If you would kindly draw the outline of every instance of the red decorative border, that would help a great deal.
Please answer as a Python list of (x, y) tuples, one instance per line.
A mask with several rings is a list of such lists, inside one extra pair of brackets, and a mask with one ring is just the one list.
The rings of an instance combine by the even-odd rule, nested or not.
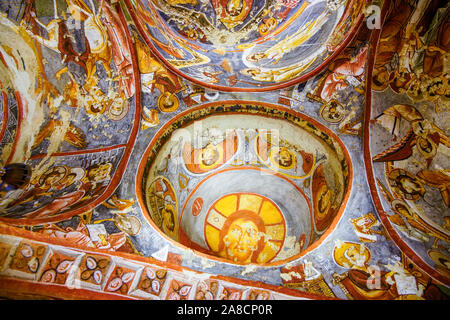
[[(372, 199), (375, 207), (382, 222), (389, 235), (401, 251), (414, 263), (421, 269), (433, 278), (447, 286), (450, 286), (450, 279), (439, 273), (419, 256), (414, 251), (402, 238), (391, 224), (386, 211), (384, 211), (376, 186), (375, 176), (373, 171), (371, 151), (370, 148), (370, 132), (369, 128), (370, 124), (372, 93), (371, 88), (372, 80), (372, 75), (376, 54), (376, 46), (378, 43), (381, 33), (382, 27), (373, 32), (370, 40), (371, 48), (368, 60), (368, 65), (366, 81), (365, 112), (363, 139), (364, 160), (368, 182)], [(383, 18), (383, 25), (388, 15), (388, 11), (391, 1), (385, 0), (383, 6), (381, 15)]]
[[(109, 198), (121, 181), (123, 173), (126, 169), (139, 129), (141, 109), (140, 74), (139, 74), (134, 45), (131, 39), (126, 21), (119, 3), (115, 3), (114, 7), (119, 15), (122, 25), (126, 32), (127, 41), (131, 52), (132, 62), (135, 84), (135, 115), (133, 121), (133, 127), (123, 155), (119, 165), (117, 166), (116, 171), (104, 193), (93, 201), (81, 207), (57, 216), (38, 220), (34, 219), (26, 219), (0, 218), (0, 221), (8, 224), (21, 226), (30, 225), (35, 225), (56, 222), (71, 218), (72, 216), (86, 212), (92, 209)], [(15, 137), (18, 137), (19, 133), (18, 131)], [(22, 119), (20, 115), (19, 120)], [(89, 151), (85, 152), (83, 153), (89, 153)]]
[[(121, 144), (119, 145), (115, 145), (107, 147), (94, 149), (84, 150), (71, 151), (55, 153), (52, 153), (51, 156), (56, 157), (68, 156), (81, 155), (95, 153), (105, 152), (122, 148), (126, 148), (128, 144)], [(30, 157), (30, 160), (33, 160), (43, 158), (47, 156), (47, 154), (43, 153), (41, 154), (35, 155)]]
[[(166, 123), (160, 129), (154, 136), (149, 145), (142, 156), (138, 169), (136, 181), (136, 195), (141, 209), (149, 224), (157, 231), (159, 231), (158, 226), (153, 221), (145, 203), (142, 187), (144, 172), (147, 165), (147, 160), (152, 151), (153, 147), (167, 128), (179, 119), (195, 111), (213, 106), (217, 106), (225, 104), (245, 104), (265, 106), (274, 109), (285, 112), (311, 123), (319, 129), (323, 131), (339, 144), (348, 165), (348, 184), (347, 189), (342, 200), (340, 208), (332, 222), (326, 231), (315, 241), (307, 248), (297, 255), (283, 261), (264, 264), (260, 264), (257, 266), (276, 266), (283, 265), (291, 261), (298, 259), (319, 246), (335, 229), (343, 214), (350, 195), (353, 179), (353, 169), (350, 156), (344, 144), (336, 134), (313, 118), (288, 108), (274, 104), (256, 101), (229, 100), (217, 102), (207, 103), (184, 111), (172, 118)], [(210, 259), (230, 264), (229, 260), (206, 254), (194, 249), (193, 251), (198, 255)], [(161, 236), (174, 245), (182, 249), (186, 249), (186, 247), (160, 231)], [(245, 114), (241, 112), (228, 111), (230, 112), (222, 112), (219, 114)], [(273, 116), (260, 114), (256, 116), (267, 117), (273, 119)]]
[[(199, 281), (204, 272), (199, 271), (168, 262), (163, 262), (156, 259), (123, 252), (114, 252), (102, 249), (84, 247), (70, 243), (62, 239), (54, 238), (50, 238), (40, 234), (0, 223), (0, 234), (13, 236), (44, 243), (51, 245), (58, 245), (84, 253), (91, 254), (101, 254), (125, 259), (137, 264), (149, 264), (168, 269), (168, 271), (182, 272), (187, 271), (199, 275)], [(30, 280), (17, 279), (8, 277), (0, 276), (0, 294), (3, 289), (8, 289), (12, 292), (25, 293), (34, 293), (46, 296), (62, 297), (68, 299), (90, 299), (94, 300), (105, 299), (140, 299), (139, 297), (121, 295), (85, 289), (73, 289), (60, 285), (44, 284)], [(246, 280), (227, 276), (211, 274), (209, 279), (214, 280), (220, 280), (239, 285), (264, 289), (294, 297), (316, 300), (341, 300), (341, 299), (297, 290), (276, 285), (264, 283), (259, 281)]]
[(341, 43), (336, 50), (317, 67), (308, 73), (298, 77), (279, 84), (269, 85), (264, 87), (242, 88), (231, 86), (221, 86), (203, 82), (187, 75), (176, 68), (167, 61), (153, 44), (147, 35), (144, 27), (139, 20), (134, 10), (130, 0), (123, 0), (126, 7), (139, 33), (144, 39), (145, 42), (158, 59), (174, 74), (198, 85), (214, 90), (229, 92), (263, 92), (283, 89), (308, 80), (318, 74), (326, 68), (330, 62), (336, 58), (347, 46), (353, 39), (356, 36), (357, 32), (363, 24), (364, 17), (364, 13), (360, 13), (360, 14), (346, 38)]
[(0, 290), (0, 294), (8, 297), (10, 294), (14, 300), (14, 293), (18, 294), (19, 299), (23, 299), (23, 296), (35, 295), (39, 299), (50, 298), (70, 300), (137, 300), (138, 298), (127, 296), (123, 296), (115, 294), (112, 294), (105, 292), (92, 291), (88, 289), (70, 288), (64, 285), (58, 285), (56, 284), (48, 285), (37, 283), (15, 278), (1, 277), (0, 280), (1, 285)]

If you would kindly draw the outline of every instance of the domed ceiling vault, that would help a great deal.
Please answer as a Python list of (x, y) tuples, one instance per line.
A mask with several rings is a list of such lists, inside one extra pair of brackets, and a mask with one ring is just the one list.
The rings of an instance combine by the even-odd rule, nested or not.
[(10, 0), (0, 3), (0, 169), (0, 296), (8, 298), (138, 299), (447, 299), (449, 295), (449, 234), (448, 101), (448, 43), (449, 3), (436, 0), (367, 2), (361, 1), (277, 1), (83, 0)]

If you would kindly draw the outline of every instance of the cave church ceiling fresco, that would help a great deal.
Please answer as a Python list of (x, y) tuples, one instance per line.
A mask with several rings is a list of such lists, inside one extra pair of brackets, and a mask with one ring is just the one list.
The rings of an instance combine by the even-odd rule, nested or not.
[(450, 235), (449, 100), (449, 2), (437, 0), (327, 0), (9, 0), (0, 2), (0, 298), (77, 299), (230, 300), (342, 299), (347, 300), (428, 300), (450, 298)]

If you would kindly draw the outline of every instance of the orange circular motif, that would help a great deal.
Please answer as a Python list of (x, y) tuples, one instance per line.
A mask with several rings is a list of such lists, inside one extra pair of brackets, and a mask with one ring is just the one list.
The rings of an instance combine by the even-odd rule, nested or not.
[(216, 255), (227, 259), (239, 264), (259, 263), (259, 264), (268, 262), (275, 258), (280, 251), (283, 245), (286, 232), (285, 221), (283, 215), (278, 207), (269, 199), (261, 195), (249, 193), (238, 193), (224, 196), (215, 202), (208, 212), (205, 225), (205, 239), (212, 253)]
[(195, 199), (193, 204), (192, 207), (192, 215), (195, 216), (199, 215), (203, 207), (203, 203), (204, 203), (203, 199), (200, 197), (199, 197)]

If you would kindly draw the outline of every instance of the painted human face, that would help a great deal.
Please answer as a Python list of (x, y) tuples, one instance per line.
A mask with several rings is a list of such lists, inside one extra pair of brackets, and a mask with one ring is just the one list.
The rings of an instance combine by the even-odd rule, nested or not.
[(277, 160), (279, 166), (284, 167), (290, 167), (293, 163), (293, 157), (289, 150), (285, 148), (280, 148), (277, 155), (275, 155), (275, 160)]
[(258, 229), (255, 223), (251, 221), (242, 218), (236, 220), (232, 222), (227, 233), (224, 238), (226, 249), (227, 257), (235, 262), (245, 263), (249, 260), (253, 252), (257, 249), (259, 238)]
[(82, 21), (86, 20), (86, 15), (83, 13), (81, 11), (77, 5), (75, 4), (73, 0), (66, 0), (67, 8), (67, 12), (71, 15), (74, 20)]
[(432, 146), (430, 142), (428, 140), (421, 138), (422, 139), (418, 139), (417, 142), (422, 150), (428, 153), (430, 153), (432, 150)]
[(165, 92), (162, 97), (161, 104), (162, 107), (166, 109), (168, 109), (174, 107), (175, 103), (176, 103), (175, 99), (177, 99), (173, 96), (174, 95), (168, 92)]
[(202, 161), (204, 165), (209, 166), (213, 164), (218, 160), (219, 154), (217, 150), (214, 146), (210, 144), (203, 150), (202, 155)]
[(332, 191), (328, 189), (323, 193), (320, 195), (318, 206), (319, 204), (319, 210), (321, 213), (325, 213), (326, 210), (329, 206), (331, 199)]
[(292, 162), (292, 157), (289, 151), (283, 149), (283, 150), (280, 151), (280, 158), (279, 160), (281, 165), (285, 166), (289, 166)]
[(350, 246), (346, 251), (345, 249), (344, 255), (350, 263), (354, 266), (363, 267), (366, 261), (366, 257), (360, 253), (359, 248), (358, 248), (355, 246)]
[(380, 84), (385, 83), (389, 80), (389, 74), (385, 68), (380, 68), (382, 69), (379, 69), (375, 76), (376, 81), (380, 83)]
[(243, 4), (242, 1), (236, 0), (231, 0), (227, 2), (226, 10), (229, 14), (230, 15), (234, 17), (239, 15), (241, 12), (243, 8)]
[(128, 234), (133, 234), (134, 227), (133, 223), (129, 217), (124, 215), (124, 216), (117, 214), (114, 218), (114, 220), (118, 228)]
[(166, 208), (162, 210), (162, 214), (165, 227), (169, 230), (172, 231), (174, 231), (175, 226), (174, 221), (174, 213), (172, 208), (168, 207), (166, 207)]
[(410, 194), (419, 192), (420, 191), (420, 187), (413, 181), (412, 181), (408, 178), (402, 178), (400, 181), (401, 184), (403, 188), (406, 192)]

